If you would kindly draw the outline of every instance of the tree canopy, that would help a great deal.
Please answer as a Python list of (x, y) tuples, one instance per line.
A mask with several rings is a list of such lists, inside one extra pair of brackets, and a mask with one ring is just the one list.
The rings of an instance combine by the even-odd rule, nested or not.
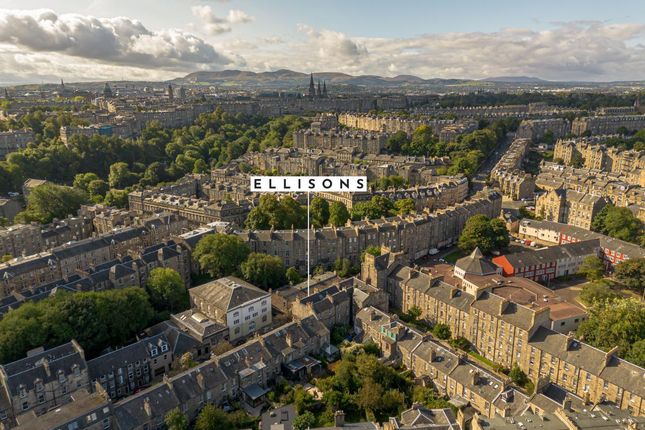
[(459, 238), (458, 245), (460, 249), (466, 252), (470, 252), (477, 247), (484, 253), (489, 253), (496, 250), (501, 250), (509, 246), (510, 240), (509, 233), (504, 223), (501, 219), (491, 219), (481, 213), (468, 219)]
[(55, 217), (60, 219), (70, 216), (75, 215), (78, 211), (81, 205), (89, 202), (87, 194), (83, 191), (75, 188), (57, 185), (48, 183), (35, 188), (29, 193), (26, 210), (16, 215), (16, 221), (23, 222), (27, 222), (36, 221), (42, 223), (50, 223)]
[(267, 290), (277, 288), (283, 285), (287, 282), (284, 265), (282, 259), (276, 256), (259, 253), (251, 253), (245, 261), (241, 263), (241, 271), (245, 280), (262, 289)]
[(203, 237), (198, 243), (193, 254), (201, 269), (207, 272), (213, 277), (222, 277), (240, 273), (239, 268), (242, 262), (245, 261), (250, 253), (250, 249), (242, 241), (238, 236), (218, 233)]
[(626, 287), (634, 290), (642, 294), (645, 287), (645, 258), (634, 258), (621, 262), (616, 266), (614, 274), (616, 280)]
[[(583, 338), (585, 342), (607, 351), (615, 346), (619, 346), (619, 354), (623, 357), (632, 356), (631, 348), (645, 337), (645, 303), (633, 298), (601, 301), (597, 301), (588, 309), (589, 313), (588, 319), (582, 322), (576, 333)], [(645, 362), (633, 362), (640, 366), (644, 366)], [(643, 351), (634, 351), (635, 355), (639, 356)]]
[(153, 307), (158, 311), (167, 311), (171, 313), (175, 313), (187, 309), (189, 305), (189, 297), (184, 282), (178, 272), (172, 268), (156, 268), (151, 271), (146, 283), (146, 289)]
[(636, 243), (640, 243), (642, 234), (642, 223), (628, 208), (622, 207), (616, 207), (612, 205), (606, 205), (594, 218), (592, 222), (592, 230), (602, 233), (621, 240)]
[(340, 202), (332, 202), (329, 208), (329, 224), (336, 227), (344, 226), (350, 218), (349, 212), (344, 204)]
[(147, 327), (154, 317), (154, 311), (143, 288), (131, 287), (127, 288), (97, 292), (86, 292), (72, 293), (60, 292), (53, 296), (37, 302), (29, 302), (7, 313), (0, 321), (0, 362), (5, 363), (22, 357), (28, 350), (41, 346), (50, 348), (74, 339), (83, 347), (88, 357), (95, 356), (106, 347), (123, 344)]

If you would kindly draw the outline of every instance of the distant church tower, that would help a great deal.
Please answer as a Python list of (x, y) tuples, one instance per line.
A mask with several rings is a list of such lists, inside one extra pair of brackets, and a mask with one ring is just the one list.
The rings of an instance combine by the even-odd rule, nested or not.
[(113, 95), (111, 88), (107, 82), (106, 81), (103, 91), (103, 96), (106, 98), (111, 98)]
[(169, 84), (167, 89), (166, 94), (170, 100), (173, 100), (174, 98), (174, 92), (171, 84)]
[(321, 83), (319, 79), (318, 81), (317, 92), (317, 96), (320, 97), (322, 97)]
[(186, 89), (182, 86), (181, 86), (179, 91), (179, 95), (180, 99), (185, 99), (186, 97)]
[(326, 85), (326, 81), (323, 81), (323, 89), (322, 93), (323, 97), (327, 98), (326, 97), (328, 96), (327, 91)]
[(314, 98), (316, 94), (313, 76), (313, 74), (310, 75), (309, 92), (309, 97)]

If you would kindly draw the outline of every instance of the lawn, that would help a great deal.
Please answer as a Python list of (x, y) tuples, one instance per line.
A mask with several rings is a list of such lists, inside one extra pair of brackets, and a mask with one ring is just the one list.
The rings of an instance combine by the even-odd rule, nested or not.
[(457, 260), (467, 255), (466, 253), (465, 253), (461, 250), (456, 250), (446, 255), (444, 258), (447, 262), (451, 264), (455, 264)]

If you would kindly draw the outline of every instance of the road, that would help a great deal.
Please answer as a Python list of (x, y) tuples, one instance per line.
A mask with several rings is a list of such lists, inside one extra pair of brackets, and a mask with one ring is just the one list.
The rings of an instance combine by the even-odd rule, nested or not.
[(497, 163), (508, 149), (515, 137), (515, 133), (507, 133), (506, 137), (503, 141), (495, 150), (491, 152), (481, 165), (477, 174), (472, 178), (471, 195), (476, 193), (484, 188), (492, 170)]

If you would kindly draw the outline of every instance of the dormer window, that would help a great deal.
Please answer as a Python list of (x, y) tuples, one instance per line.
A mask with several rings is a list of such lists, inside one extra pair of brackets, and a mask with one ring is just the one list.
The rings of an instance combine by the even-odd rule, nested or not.
[(58, 380), (60, 384), (65, 383), (66, 379), (65, 374), (61, 371), (59, 371), (58, 374)]
[(21, 398), (25, 398), (27, 396), (27, 392), (25, 386), (23, 385), (21, 385), (19, 389), (19, 395)]
[(151, 347), (150, 354), (153, 358), (154, 357), (158, 355), (158, 351), (156, 347), (153, 347), (152, 349)]
[(74, 364), (72, 368), (74, 376), (79, 376), (80, 374), (80, 367), (76, 364), (75, 365)]
[(37, 392), (40, 392), (44, 390), (44, 388), (43, 384), (41, 380), (37, 380), (35, 384), (35, 388)]
[(165, 344), (162, 344), (160, 348), (161, 348), (161, 352), (163, 353), (168, 351), (168, 345), (164, 343)]

